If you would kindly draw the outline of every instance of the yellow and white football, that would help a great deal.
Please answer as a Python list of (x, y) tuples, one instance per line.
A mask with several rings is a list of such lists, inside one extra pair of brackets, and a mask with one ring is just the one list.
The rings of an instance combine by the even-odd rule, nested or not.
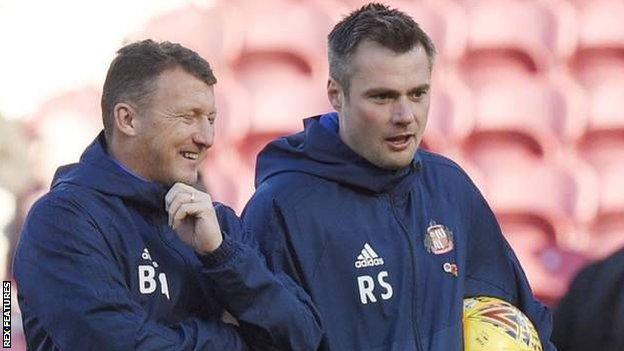
[(464, 333), (464, 351), (541, 351), (542, 347), (536, 330), (530, 320), (517, 308), (508, 302), (492, 297), (481, 296), (464, 299), (463, 327)]

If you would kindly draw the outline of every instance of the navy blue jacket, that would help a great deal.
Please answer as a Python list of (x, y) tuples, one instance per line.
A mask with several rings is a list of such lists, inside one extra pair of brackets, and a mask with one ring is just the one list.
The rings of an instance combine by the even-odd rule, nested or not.
[(624, 247), (610, 256), (586, 267), (574, 278), (567, 293), (560, 301), (554, 312), (554, 323), (553, 340), (560, 351), (583, 351), (587, 350), (616, 351), (624, 350)]
[(243, 213), (243, 225), (258, 235), (258, 242), (272, 270), (290, 275), (309, 293), (318, 309), (326, 335), (323, 345), (324, 350), (398, 350), (441, 351), (462, 350), (462, 301), (464, 297), (484, 295), (502, 298), (519, 307), (533, 322), (547, 351), (555, 350), (550, 342), (551, 316), (546, 307), (536, 301), (518, 261), (502, 234), (493, 213), (467, 175), (454, 162), (419, 149), (412, 164), (397, 171), (384, 170), (374, 166), (343, 144), (336, 133), (320, 123), (317, 117), (305, 120), (305, 131), (272, 142), (260, 153), (256, 170), (256, 192)]
[[(308, 297), (286, 275), (279, 278), (269, 271), (232, 210), (217, 204), (216, 209), (224, 236), (223, 244), (210, 255), (197, 256), (192, 249), (183, 243), (168, 225), (163, 199), (167, 189), (157, 184), (144, 181), (128, 173), (106, 154), (102, 133), (85, 152), (78, 165), (62, 167), (57, 173), (50, 192), (41, 198), (30, 211), (16, 252), (14, 268), (27, 343), (29, 350), (179, 350), (316, 349), (322, 336), (318, 320)], [(221, 318), (224, 308), (238, 319), (240, 327), (222, 322)]]

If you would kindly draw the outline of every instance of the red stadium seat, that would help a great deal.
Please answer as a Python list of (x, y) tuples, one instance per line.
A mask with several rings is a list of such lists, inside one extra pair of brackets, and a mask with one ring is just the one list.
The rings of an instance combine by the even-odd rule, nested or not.
[(474, 104), (467, 86), (454, 76), (450, 75), (443, 77), (440, 74), (433, 77), (429, 116), (423, 139), (424, 144), (431, 150), (445, 153), (454, 151), (472, 131), (474, 127)]
[[(513, 213), (517, 212), (528, 213), (533, 215), (550, 217), (550, 223), (565, 222), (571, 217), (576, 195), (575, 185), (572, 178), (545, 164), (533, 161), (523, 161), (519, 159), (508, 159), (508, 162), (499, 164), (495, 167), (487, 168), (481, 167), (485, 174), (488, 190), (487, 195), (495, 211), (504, 213), (508, 212)], [(480, 162), (479, 166), (484, 165)]]
[(327, 63), (326, 38), (333, 24), (333, 20), (320, 8), (313, 3), (309, 3), (290, 0), (270, 0), (261, 2), (252, 0), (238, 0), (234, 1), (241, 10), (241, 19), (245, 25), (243, 55), (258, 53), (265, 55), (272, 54), (282, 58), (296, 58), (294, 62), (298, 64), (300, 68), (313, 78), (325, 82), (327, 78), (328, 67)]
[[(247, 91), (250, 100), (250, 134), (284, 134), (301, 129), (301, 120), (306, 117), (327, 112), (330, 108), (325, 91), (328, 70), (325, 43), (325, 38), (331, 28), (332, 20), (317, 4), (288, 0), (271, 0), (267, 2), (260, 2), (248, 0), (236, 0), (236, 4), (241, 10), (246, 27), (243, 50), (232, 66), (234, 77)], [(277, 21), (276, 13), (281, 14)]]
[(624, 130), (624, 49), (621, 55), (614, 55), (606, 53), (594, 52), (587, 52), (578, 56), (574, 66), (575, 73), (579, 80), (586, 90), (588, 98), (588, 134), (594, 131), (619, 130)]
[(573, 50), (575, 43), (573, 39), (574, 17), (573, 7), (563, 1), (479, 0), (465, 3), (469, 18), (468, 59), (469, 64), (476, 64), (489, 57), (506, 57), (509, 63), (516, 62), (530, 71), (540, 71), (544, 70), (559, 57), (567, 57)]
[[(589, 123), (588, 130), (604, 130), (615, 129), (624, 130), (624, 81), (620, 80), (624, 77), (624, 75), (619, 79), (612, 77), (590, 88), (589, 93), (590, 102)], [(624, 70), (624, 64), (621, 69)]]
[(252, 114), (250, 97), (244, 87), (240, 86), (237, 82), (233, 80), (228, 72), (217, 77), (218, 81), (215, 87), (215, 92), (217, 111), (217, 118), (215, 122), (215, 145), (219, 146), (223, 144), (235, 144), (241, 141), (248, 133), (251, 127), (251, 118)]
[(623, 247), (624, 247), (624, 214), (620, 213), (619, 214), (607, 215), (599, 215), (588, 229), (589, 234), (585, 249), (585, 254), (593, 259), (602, 259), (607, 257)]
[(543, 301), (551, 305), (566, 292), (571, 279), (587, 261), (585, 257), (577, 252), (563, 249), (557, 246), (554, 230), (550, 224), (539, 217), (516, 215), (500, 215), (499, 218), (502, 230), (517, 256), (525, 272), (535, 294)]
[(133, 41), (148, 38), (160, 41), (165, 41), (177, 42), (196, 51), (214, 66), (219, 67), (224, 63), (234, 58), (241, 49), (243, 37), (244, 22), (240, 17), (240, 12), (228, 1), (218, 1), (210, 5), (202, 6), (195, 4), (191, 4), (172, 10), (150, 20), (139, 32), (132, 35), (129, 40)]
[(306, 72), (302, 72), (299, 67), (286, 60), (280, 60), (273, 57), (253, 56), (243, 58), (235, 69), (236, 77), (239, 83), (246, 88), (251, 98), (251, 118), (250, 133), (270, 133), (283, 134), (298, 130), (302, 128), (301, 120), (306, 117), (327, 112), (330, 107), (325, 91), (325, 86), (312, 79)]
[(501, 71), (497, 72), (482, 72), (470, 75), (469, 82), (475, 97), (475, 130), (469, 141), (474, 146), (483, 143), (482, 139), (497, 139), (501, 142), (507, 141), (512, 146), (523, 148), (530, 154), (539, 157), (557, 152), (560, 146), (578, 139), (585, 127), (584, 117), (583, 93), (581, 88), (568, 79), (560, 78), (549, 81), (514, 71)]
[(624, 214), (624, 132), (606, 132), (594, 134), (581, 144), (581, 152), (586, 160), (592, 165), (600, 177), (601, 191), (600, 202), (601, 208), (601, 212), (618, 212)]
[(599, 212), (588, 231), (589, 241), (587, 248), (587, 254), (597, 258), (605, 257), (620, 247), (624, 245), (624, 163), (624, 131), (606, 131), (589, 134), (579, 146), (579, 152), (593, 167), (599, 178)]
[(574, 2), (578, 9), (579, 25), (579, 51), (598, 49), (596, 50), (606, 50), (613, 49), (624, 50), (624, 24), (621, 19), (624, 17), (624, 3), (619, 0), (575, 0)]
[(505, 164), (511, 160), (526, 163), (543, 158), (541, 147), (536, 142), (536, 141), (525, 134), (521, 134), (514, 132), (473, 132), (466, 140), (462, 146), (463, 154), (482, 169), (488, 169), (498, 165)]
[(578, 144), (578, 152), (593, 168), (599, 179), (599, 212), (587, 229), (587, 241), (585, 247), (586, 254), (595, 259), (605, 258), (624, 245), (624, 182), (624, 167), (621, 162), (624, 158), (624, 100), (622, 79), (624, 79), (624, 51), (617, 52), (610, 49), (592, 49), (588, 47), (579, 53), (574, 64), (575, 73), (586, 90), (589, 98), (588, 126), (585, 134)]
[(581, 163), (559, 164), (551, 163), (518, 157), (512, 157), (507, 154), (499, 158), (495, 157), (477, 160), (476, 164), (484, 174), (487, 190), (485, 194), (497, 215), (502, 216), (523, 216), (531, 218), (540, 218), (552, 227), (558, 245), (576, 249), (575, 244), (577, 224), (586, 222), (596, 214), (598, 203), (595, 179), (591, 177), (591, 171)]
[(566, 291), (571, 279), (587, 261), (586, 249), (587, 239), (584, 230), (586, 226), (596, 215), (598, 207), (598, 199), (597, 194), (598, 182), (588, 165), (572, 157), (552, 163), (527, 159), (509, 157), (495, 162), (479, 162), (486, 180), (486, 195), (500, 222), (503, 232), (516, 252), (537, 296), (552, 305)]

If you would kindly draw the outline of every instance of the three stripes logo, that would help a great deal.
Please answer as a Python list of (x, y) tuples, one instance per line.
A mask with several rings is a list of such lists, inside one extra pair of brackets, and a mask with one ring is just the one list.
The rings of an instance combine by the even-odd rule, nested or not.
[(376, 266), (380, 266), (384, 264), (383, 258), (379, 257), (377, 253), (373, 250), (369, 243), (364, 243), (364, 247), (361, 251), (361, 253), (357, 256), (357, 260), (355, 262), (355, 267), (358, 268), (371, 267)]

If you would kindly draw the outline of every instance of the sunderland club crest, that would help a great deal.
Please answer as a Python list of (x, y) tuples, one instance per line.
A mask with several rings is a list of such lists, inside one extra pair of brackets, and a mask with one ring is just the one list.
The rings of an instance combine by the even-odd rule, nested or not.
[(454, 249), (453, 234), (451, 230), (447, 227), (441, 224), (438, 224), (434, 221), (430, 221), (425, 237), (424, 243), (427, 250), (429, 252), (437, 255), (446, 253)]

